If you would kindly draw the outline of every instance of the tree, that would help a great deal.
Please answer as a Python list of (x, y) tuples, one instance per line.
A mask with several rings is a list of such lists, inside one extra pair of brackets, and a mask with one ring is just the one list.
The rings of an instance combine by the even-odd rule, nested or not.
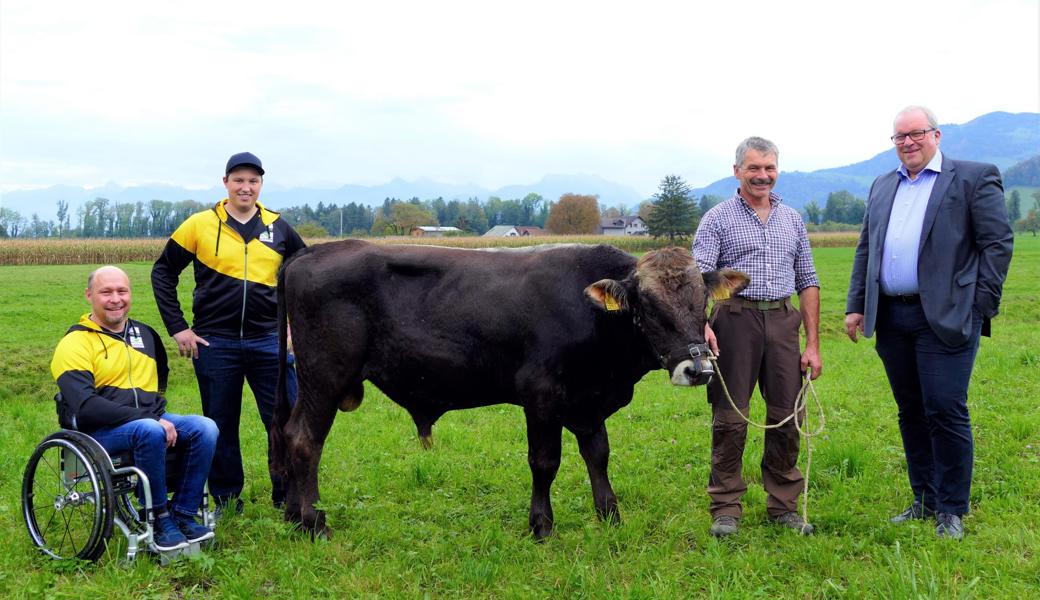
[(8, 208), (0, 207), (0, 237), (18, 237), (21, 232), (25, 219), (18, 212)]
[(724, 200), (722, 197), (715, 195), (710, 195), (706, 194), (701, 196), (698, 205), (698, 209), (701, 216), (707, 213), (712, 208)]
[(698, 222), (697, 206), (692, 198), (688, 184), (680, 177), (676, 175), (669, 175), (664, 178), (659, 186), (659, 192), (654, 196), (653, 209), (647, 221), (647, 226), (650, 234), (655, 237), (668, 236), (670, 243), (674, 243), (676, 237), (683, 237), (692, 235), (696, 229)]
[(550, 209), (546, 223), (546, 229), (555, 234), (593, 234), (598, 232), (600, 221), (597, 197), (593, 195), (585, 195), (566, 193), (561, 196), (558, 202), (554, 203)]
[(817, 225), (821, 224), (821, 218), (822, 212), (819, 206), (815, 200), (811, 200), (805, 205), (804, 209), (808, 218), (808, 222), (811, 224)]
[(312, 221), (300, 224), (294, 227), (297, 233), (302, 237), (315, 238), (324, 237), (328, 237), (328, 233), (325, 228)]
[(1010, 198), (1007, 203), (1008, 221), (1013, 224), (1021, 219), (1021, 199), (1018, 189), (1012, 191)]
[(856, 197), (846, 190), (829, 193), (823, 213), (824, 222), (856, 224), (862, 223), (866, 208), (865, 201)]
[(645, 200), (639, 204), (637, 208), (636, 213), (644, 222), (648, 222), (653, 211), (653, 199), (648, 199), (650, 200)]
[(57, 224), (56, 229), (59, 238), (67, 235), (69, 227), (69, 205), (67, 201), (63, 200), (59, 200), (57, 203)]
[(437, 224), (436, 217), (420, 206), (408, 202), (394, 204), (391, 209), (391, 214), (390, 223), (394, 231), (393, 235), (407, 235), (413, 227), (423, 225), (433, 225)]
[(1030, 231), (1035, 238), (1039, 230), (1040, 232), (1040, 211), (1035, 207), (1029, 211), (1027, 216), (1016, 223), (1016, 230), (1023, 232)]
[(544, 202), (544, 198), (540, 195), (532, 192), (527, 194), (523, 199), (519, 201), (520, 205), (520, 218), (517, 225), (535, 225), (540, 209)]

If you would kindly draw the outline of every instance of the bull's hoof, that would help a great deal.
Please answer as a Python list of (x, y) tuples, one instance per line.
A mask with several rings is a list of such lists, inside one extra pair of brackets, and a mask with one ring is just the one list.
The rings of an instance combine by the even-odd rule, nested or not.
[(620, 512), (615, 504), (605, 509), (600, 509), (598, 507), (596, 511), (598, 519), (611, 525), (619, 525), (621, 522)]
[(537, 542), (543, 542), (553, 534), (553, 523), (551, 520), (544, 517), (532, 517), (530, 521), (530, 532), (533, 538)]
[(326, 523), (326, 518), (325, 511), (316, 510), (313, 527), (309, 528), (311, 533), (311, 537), (312, 541), (319, 539), (329, 540), (332, 538), (333, 530)]
[(302, 526), (302, 518), (299, 505), (287, 504), (286, 505), (283, 515), (284, 520), (297, 526)]

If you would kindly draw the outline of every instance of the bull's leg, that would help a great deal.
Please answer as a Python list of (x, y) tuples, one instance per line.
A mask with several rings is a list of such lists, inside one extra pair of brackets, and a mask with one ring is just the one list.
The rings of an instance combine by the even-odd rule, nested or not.
[(324, 444), (336, 414), (337, 404), (333, 398), (314, 401), (315, 395), (303, 385), (300, 390), (300, 397), (291, 417), (285, 428), (288, 470), (287, 474), (285, 519), (299, 524), (314, 535), (328, 536), (331, 532), (325, 524), (325, 513), (316, 509), (314, 504), (319, 500), (318, 483), (318, 468)]
[(590, 479), (595, 509), (599, 518), (615, 524), (620, 522), (620, 517), (617, 506), (617, 500), (609, 480), (607, 471), (609, 456), (609, 442), (605, 423), (601, 423), (598, 429), (591, 432), (574, 432), (579, 446), (580, 453), (586, 464)]
[(528, 459), (532, 474), (532, 493), (529, 520), (529, 528), (536, 540), (543, 540), (552, 534), (553, 524), (553, 514), (550, 499), (550, 489), (559, 468), (561, 456), (561, 446), (562, 424), (558, 421), (540, 418), (529, 410), (525, 411), (527, 419)]

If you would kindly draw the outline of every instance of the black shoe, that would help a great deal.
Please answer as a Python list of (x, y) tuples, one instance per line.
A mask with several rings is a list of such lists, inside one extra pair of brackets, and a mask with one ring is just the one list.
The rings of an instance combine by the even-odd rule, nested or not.
[(240, 497), (231, 497), (215, 499), (215, 507), (213, 513), (214, 522), (219, 522), (224, 516), (241, 515), (244, 509), (244, 504)]
[(906, 510), (899, 514), (890, 518), (890, 522), (895, 523), (901, 523), (912, 520), (930, 518), (935, 514), (933, 510), (925, 506), (920, 502), (915, 500)]
[(949, 538), (960, 541), (964, 535), (963, 524), (960, 516), (949, 513), (944, 513), (940, 512), (936, 514), (936, 523), (937, 521), (936, 532), (937, 536), (941, 538)]
[(814, 532), (814, 526), (804, 521), (800, 514), (794, 511), (790, 511), (775, 517), (770, 517), (770, 521), (796, 531), (802, 535), (812, 535)]
[(738, 518), (728, 515), (723, 515), (714, 518), (713, 522), (710, 528), (710, 534), (718, 539), (738, 533)]

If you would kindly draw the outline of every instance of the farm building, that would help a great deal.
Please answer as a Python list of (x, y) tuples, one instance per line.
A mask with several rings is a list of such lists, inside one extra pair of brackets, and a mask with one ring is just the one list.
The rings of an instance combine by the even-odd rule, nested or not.
[(485, 237), (522, 237), (548, 235), (542, 228), (531, 226), (519, 226), (499, 225), (492, 228), (482, 235)]
[(414, 226), (410, 231), (409, 235), (413, 237), (443, 237), (450, 234), (454, 235), (464, 233), (459, 228), (452, 226), (440, 227), (442, 226)]
[(616, 236), (627, 235), (648, 235), (648, 230), (645, 223), (642, 218), (637, 215), (629, 215), (610, 218), (605, 218), (601, 219), (600, 233), (604, 235), (612, 235)]

